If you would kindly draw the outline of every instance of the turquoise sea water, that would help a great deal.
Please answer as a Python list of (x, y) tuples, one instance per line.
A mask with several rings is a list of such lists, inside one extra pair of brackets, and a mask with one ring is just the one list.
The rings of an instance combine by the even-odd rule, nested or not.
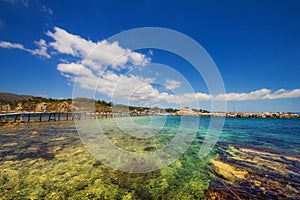
[[(121, 129), (113, 119), (97, 119), (104, 135), (100, 137), (94, 120), (81, 120), (80, 124), (85, 124), (86, 136), (80, 138), (73, 122), (58, 122), (26, 123), (15, 126), (0, 127), (0, 183), (0, 198), (5, 199), (289, 199), (299, 199), (300, 185), (300, 119), (268, 119), (226, 118), (222, 133), (213, 149), (205, 158), (199, 158), (198, 154), (210, 122), (210, 117), (185, 117), (183, 121), (179, 116), (158, 116), (154, 117), (133, 117), (131, 125), (126, 118), (120, 120)], [(101, 159), (96, 159), (91, 152), (91, 147), (83, 146), (89, 141), (98, 148), (103, 147), (97, 140), (104, 136), (114, 145), (129, 152), (148, 153), (155, 152), (167, 145), (174, 139), (179, 130), (181, 120), (185, 123), (183, 132), (192, 133), (195, 129), (194, 125), (199, 123), (192, 141), (186, 140), (188, 147), (181, 157), (175, 160), (171, 164), (151, 172), (134, 174), (115, 170), (105, 164), (108, 158), (117, 159), (110, 151), (102, 151)]]
[[(243, 144), (250, 145), (254, 147), (260, 147), (267, 148), (271, 150), (277, 150), (283, 152), (300, 153), (300, 118), (289, 119), (253, 118), (226, 118), (225, 121), (222, 132), (217, 142), (223, 142)], [(172, 129), (178, 130), (180, 124), (181, 116), (167, 117), (168, 118), (158, 116), (153, 118), (156, 120), (152, 120), (151, 125), (155, 127), (156, 123), (161, 125), (163, 121), (165, 130)], [(192, 121), (199, 121), (199, 127), (196, 135), (200, 135), (204, 137), (209, 126), (211, 119), (210, 117), (194, 117), (190, 116), (185, 118), (185, 122)], [(140, 117), (142, 118), (135, 118), (136, 124), (140, 124), (150, 122), (151, 119)], [(197, 123), (193, 123), (194, 126)], [(164, 133), (162, 130), (162, 134)]]
[[(252, 145), (258, 147), (264, 147), (285, 152), (291, 152), (300, 153), (300, 119), (272, 119), (250, 118), (227, 118), (224, 125), (222, 134), (219, 141), (234, 142), (242, 144)], [(200, 121), (204, 121), (209, 119), (202, 119)]]

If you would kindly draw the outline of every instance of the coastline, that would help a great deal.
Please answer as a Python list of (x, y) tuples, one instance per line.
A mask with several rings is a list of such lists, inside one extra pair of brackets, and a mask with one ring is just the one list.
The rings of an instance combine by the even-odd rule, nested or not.
[(202, 116), (219, 117), (238, 118), (300, 118), (300, 114), (296, 113), (288, 112), (207, 112), (209, 111), (203, 112), (197, 111), (189, 109), (190, 108), (184, 107), (186, 108), (183, 108), (178, 111), (171, 113), (171, 115), (184, 116)]
[(192, 111), (187, 113), (181, 113), (179, 111), (169, 114), (157, 112), (135, 112), (126, 112), (122, 113), (118, 112), (80, 112), (51, 112), (47, 113), (39, 112), (18, 112), (6, 114), (0, 114), (0, 127), (16, 125), (23, 123), (47, 122), (52, 121), (65, 121), (74, 120), (74, 118), (80, 119), (101, 118), (110, 118), (129, 117), (152, 116), (188, 116), (211, 117), (239, 118), (259, 118), (266, 119), (264, 118), (277, 119), (283, 119), (300, 118), (300, 114), (279, 112), (264, 112), (260, 113), (238, 112), (226, 112), (228, 113), (220, 112), (211, 112), (207, 113), (197, 112)]
[(214, 112), (210, 113), (199, 113), (199, 116), (208, 116), (219, 117), (217, 116), (232, 118), (300, 118), (300, 114), (293, 113), (287, 112), (288, 113), (282, 112), (260, 112), (256, 113), (246, 112), (231, 112), (223, 113)]

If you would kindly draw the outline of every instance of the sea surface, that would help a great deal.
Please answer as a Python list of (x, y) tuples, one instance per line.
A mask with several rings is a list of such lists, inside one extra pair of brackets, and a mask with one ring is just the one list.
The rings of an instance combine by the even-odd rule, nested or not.
[[(73, 121), (23, 123), (16, 125), (0, 126), (0, 199), (300, 199), (300, 119), (275, 119), (227, 118), (221, 134), (209, 153), (204, 157), (199, 158), (199, 152), (206, 138), (211, 117), (184, 117), (184, 121), (180, 116), (153, 116), (151, 117), (133, 117), (128, 124), (128, 118), (120, 119), (91, 119), (81, 120), (75, 125)], [(110, 163), (120, 159), (101, 142), (105, 138), (114, 146), (125, 151), (143, 154), (155, 153), (169, 144), (180, 134), (192, 135), (192, 140), (178, 137), (184, 141), (183, 153), (169, 164), (154, 169), (150, 167), (139, 164), (140, 169), (149, 169), (144, 173), (130, 173), (122, 168), (116, 169)], [(121, 163), (128, 167), (124, 157)], [(137, 167), (131, 164), (129, 168), (133, 170)], [(76, 127), (80, 130), (78, 135)]]

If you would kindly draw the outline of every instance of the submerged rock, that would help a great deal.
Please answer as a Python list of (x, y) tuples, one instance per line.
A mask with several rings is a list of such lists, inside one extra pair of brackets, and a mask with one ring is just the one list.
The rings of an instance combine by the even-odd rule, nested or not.
[(210, 160), (214, 167), (213, 171), (216, 177), (205, 194), (211, 199), (298, 199), (300, 181), (299, 178), (300, 164), (298, 156), (272, 150), (248, 146), (237, 146), (240, 144), (230, 145), (223, 144), (218, 150), (218, 158)]
[(238, 169), (226, 163), (221, 161), (216, 158), (217, 159), (211, 159), (210, 161), (214, 166), (219, 174), (226, 179), (230, 181), (234, 181), (238, 179), (244, 179), (246, 174), (249, 173), (245, 170)]
[(66, 140), (66, 138), (64, 137), (60, 137), (51, 139), (53, 141), (59, 141)]
[(145, 147), (144, 150), (147, 151), (153, 151), (157, 148), (150, 146), (149, 147)]
[(7, 147), (19, 145), (18, 144), (17, 142), (12, 142), (10, 143), (3, 144), (4, 147)]

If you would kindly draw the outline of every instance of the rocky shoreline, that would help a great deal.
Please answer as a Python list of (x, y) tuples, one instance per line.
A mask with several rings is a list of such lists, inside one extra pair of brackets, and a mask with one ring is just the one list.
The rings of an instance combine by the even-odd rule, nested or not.
[(283, 112), (259, 112), (254, 113), (250, 112), (198, 112), (185, 107), (185, 108), (180, 109), (180, 110), (173, 113), (170, 115), (179, 116), (202, 116), (219, 117), (238, 118), (300, 118), (300, 114), (299, 113)]
[(222, 116), (234, 118), (300, 118), (300, 114), (292, 113), (274, 112), (266, 112), (258, 113), (240, 112), (236, 112), (234, 113), (230, 112), (228, 113), (202, 113), (198, 115), (203, 116)]

